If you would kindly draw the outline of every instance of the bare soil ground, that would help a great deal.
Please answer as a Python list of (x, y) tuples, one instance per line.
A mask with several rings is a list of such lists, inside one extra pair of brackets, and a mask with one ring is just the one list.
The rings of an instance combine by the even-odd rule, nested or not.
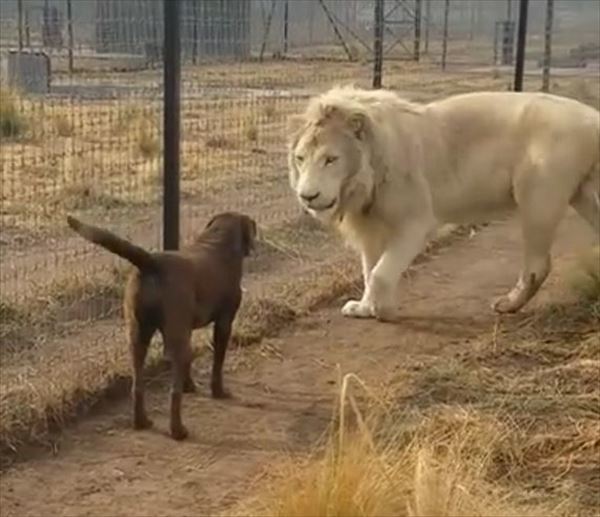
[[(184, 398), (184, 418), (192, 434), (187, 442), (175, 443), (166, 436), (168, 395), (165, 375), (154, 377), (148, 404), (156, 427), (148, 432), (133, 432), (129, 427), (129, 404), (125, 401), (117, 402), (80, 421), (76, 427), (69, 428), (53, 443), (52, 450), (33, 452), (27, 461), (20, 462), (2, 474), (0, 504), (2, 516), (77, 515), (169, 516), (229, 514), (252, 492), (272, 461), (309, 450), (329, 424), (338, 364), (343, 372), (357, 372), (374, 387), (409, 374), (425, 379), (429, 371), (458, 357), (471, 357), (475, 362), (483, 350), (509, 348), (512, 335), (501, 330), (521, 323), (546, 307), (569, 299), (563, 282), (577, 252), (588, 247), (593, 238), (579, 219), (572, 215), (563, 223), (555, 250), (555, 273), (524, 314), (499, 319), (489, 308), (490, 299), (508, 289), (514, 281), (520, 259), (520, 237), (515, 222), (494, 223), (470, 238), (463, 238), (420, 265), (402, 282), (401, 297), (405, 316), (398, 325), (343, 319), (338, 312), (341, 300), (310, 315), (276, 337), (265, 339), (257, 347), (232, 350), (228, 358), (226, 380), (235, 397), (226, 403), (209, 399), (206, 388), (207, 357), (197, 361), (195, 372), (200, 385), (200, 393)], [(571, 480), (570, 488), (582, 497), (582, 508), (600, 509), (598, 463), (583, 477), (570, 479), (570, 466), (563, 475)], [(589, 323), (580, 331), (600, 340), (598, 322)], [(535, 369), (535, 350), (532, 357), (516, 358), (523, 368)], [(597, 445), (589, 450), (590, 458), (598, 452)], [(414, 403), (408, 398), (402, 404)]]

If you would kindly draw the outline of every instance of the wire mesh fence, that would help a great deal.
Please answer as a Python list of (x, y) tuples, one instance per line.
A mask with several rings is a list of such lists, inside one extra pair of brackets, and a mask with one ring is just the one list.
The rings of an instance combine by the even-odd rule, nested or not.
[[(2, 299), (7, 303), (21, 301), (40, 291), (40, 285), (74, 280), (77, 271), (106, 271), (105, 264), (114, 264), (68, 234), (62, 224), (65, 212), (75, 212), (114, 226), (147, 246), (158, 246), (160, 233), (162, 116), (162, 3), (142, 0), (102, 0), (79, 2), (64, 0), (9, 0), (1, 2), (2, 88)], [(182, 88), (182, 199), (184, 236), (188, 236), (210, 212), (230, 207), (253, 213), (265, 224), (299, 216), (285, 189), (285, 119), (306, 97), (335, 83), (353, 82), (368, 87), (372, 81), (375, 1), (360, 0), (338, 2), (321, 0), (183, 1), (181, 14)], [(494, 88), (510, 84), (514, 53), (517, 1), (389, 0), (383, 3), (383, 84), (417, 98), (474, 88), (473, 84)], [(541, 88), (545, 48), (552, 44), (550, 89), (561, 92), (561, 78), (598, 78), (598, 5), (593, 1), (535, 0), (530, 3), (526, 72), (526, 87)], [(578, 93), (592, 95), (584, 81)], [(554, 7), (549, 26), (548, 5)]]
[[(67, 212), (113, 230), (143, 246), (158, 249), (161, 244), (163, 121), (163, 2), (146, 0), (1, 0), (0, 5), (0, 51), (2, 70), (0, 115), (1, 149), (0, 309), (3, 362), (9, 361), (6, 352), (72, 335), (118, 312), (123, 273), (122, 262), (82, 241), (65, 227)], [(288, 293), (290, 278), (303, 280), (306, 286), (341, 276), (348, 252), (303, 217), (288, 189), (286, 166), (286, 118), (314, 94), (340, 82), (369, 87), (373, 84), (375, 13), (377, 0), (181, 0), (181, 220), (182, 242), (201, 229), (210, 215), (223, 210), (240, 210), (257, 219), (263, 234), (260, 257), (251, 264), (247, 295), (265, 305)], [(502, 0), (387, 0), (382, 3), (382, 84), (416, 100), (428, 100), (452, 93), (512, 87), (518, 2)], [(550, 35), (551, 49), (549, 90), (599, 105), (600, 7), (594, 0), (531, 0), (524, 89), (541, 90), (544, 58)], [(547, 4), (553, 7), (553, 23), (547, 23)]]

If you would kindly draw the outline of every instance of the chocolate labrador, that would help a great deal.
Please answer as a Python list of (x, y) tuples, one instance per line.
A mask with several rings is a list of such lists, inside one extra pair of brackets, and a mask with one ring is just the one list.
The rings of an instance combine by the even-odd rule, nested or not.
[(188, 435), (181, 418), (181, 393), (196, 391), (190, 372), (192, 353), (190, 342), (192, 330), (214, 323), (214, 350), (211, 386), (213, 398), (224, 398), (230, 394), (223, 388), (222, 368), (233, 322), (241, 301), (242, 260), (251, 252), (256, 235), (256, 223), (248, 216), (233, 212), (226, 212), (214, 216), (191, 245), (182, 250), (151, 253), (103, 229), (85, 224), (68, 215), (67, 222), (72, 229), (86, 239), (129, 261), (137, 268), (129, 275), (124, 297), (124, 311), (133, 366), (133, 424), (135, 429), (149, 428), (152, 424), (144, 408), (143, 366), (150, 341), (157, 329), (162, 335), (166, 354), (171, 360), (172, 378), (170, 409), (170, 432), (173, 439), (182, 440)]

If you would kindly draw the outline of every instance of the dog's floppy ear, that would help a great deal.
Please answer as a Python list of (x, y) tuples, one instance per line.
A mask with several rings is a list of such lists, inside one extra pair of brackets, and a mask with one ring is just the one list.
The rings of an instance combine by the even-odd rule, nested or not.
[(256, 223), (249, 216), (242, 215), (233, 223), (235, 224), (234, 228), (232, 245), (235, 251), (238, 256), (247, 257), (254, 248), (256, 233)]
[(256, 236), (257, 238), (257, 226), (255, 221), (251, 218), (246, 216), (243, 220), (241, 226), (241, 240), (240, 238), (241, 251), (244, 256), (248, 256), (253, 249), (254, 251)]

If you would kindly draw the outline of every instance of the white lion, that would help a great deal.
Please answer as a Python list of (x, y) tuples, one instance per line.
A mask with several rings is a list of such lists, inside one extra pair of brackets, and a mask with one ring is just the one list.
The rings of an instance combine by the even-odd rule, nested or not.
[(517, 283), (508, 294), (495, 301), (494, 308), (500, 312), (516, 312), (532, 298), (550, 271), (550, 251), (557, 226), (570, 204), (593, 228), (600, 238), (600, 112), (575, 100), (539, 93), (481, 92), (454, 96), (427, 104), (409, 103), (388, 90), (371, 91), (341, 86), (311, 99), (304, 113), (289, 118), (289, 165), (290, 183), (303, 207), (316, 218), (336, 225), (349, 243), (362, 254), (364, 293), (361, 300), (350, 301), (341, 309), (345, 316), (393, 320), (398, 315), (394, 295), (398, 280), (434, 231), (443, 223), (471, 223), (493, 219), (515, 208), (518, 212), (524, 240), (524, 264)]

